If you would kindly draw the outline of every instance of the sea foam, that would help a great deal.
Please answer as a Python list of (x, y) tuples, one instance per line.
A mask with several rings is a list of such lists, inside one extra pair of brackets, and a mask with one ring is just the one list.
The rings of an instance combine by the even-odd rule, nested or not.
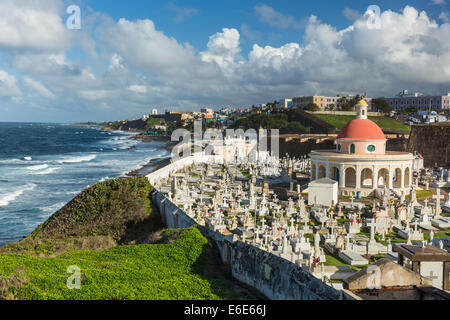
[(66, 163), (74, 163), (87, 162), (95, 159), (96, 157), (96, 155), (89, 155), (85, 156), (71, 157), (65, 159), (59, 160), (56, 161), (61, 164)]
[(34, 184), (28, 184), (24, 186), (23, 187), (8, 194), (0, 196), (0, 207), (2, 207), (6, 206), (11, 202), (13, 201), (21, 195), (26, 191), (30, 191), (34, 189), (37, 186)]

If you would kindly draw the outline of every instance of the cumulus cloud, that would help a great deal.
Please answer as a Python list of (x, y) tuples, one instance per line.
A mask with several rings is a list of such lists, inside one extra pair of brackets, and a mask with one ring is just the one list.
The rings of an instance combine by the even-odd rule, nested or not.
[(57, 0), (15, 0), (13, 1), (0, 1), (0, 48), (11, 50), (53, 51), (66, 49), (69, 45), (71, 36), (64, 24), (60, 16), (61, 8), (61, 2)]
[(140, 20), (132, 22), (122, 18), (117, 23), (107, 26), (102, 30), (100, 30), (101, 37), (122, 57), (134, 57), (128, 62), (151, 73), (156, 72), (178, 73), (180, 67), (190, 63), (194, 58), (194, 50), (191, 46), (178, 43), (176, 39), (167, 37), (163, 32), (156, 30), (153, 21), (149, 20)]
[(236, 29), (232, 29), (224, 28), (222, 31), (215, 34), (210, 37), (207, 46), (207, 51), (201, 53), (202, 60), (205, 62), (214, 62), (218, 64), (221, 68), (226, 68), (232, 66), (234, 63), (236, 58), (240, 51), (239, 43), (240, 35)]
[[(11, 53), (10, 66), (14, 68), (12, 74), (0, 70), (0, 96), (28, 99), (29, 95), (21, 93), (39, 93), (54, 108), (55, 104), (66, 110), (90, 110), (79, 115), (85, 120), (97, 113), (102, 116), (101, 120), (112, 120), (144, 114), (156, 107), (162, 110), (168, 107), (189, 110), (207, 105), (212, 106), (229, 105), (240, 106), (266, 102), (283, 97), (317, 94), (332, 95), (344, 92), (357, 92), (364, 87), (370, 96), (391, 96), (402, 89), (417, 90), (432, 94), (446, 93), (450, 83), (450, 24), (435, 22), (427, 14), (409, 6), (398, 12), (387, 10), (380, 15), (380, 28), (371, 28), (367, 22), (368, 14), (355, 16), (346, 28), (339, 29), (312, 16), (302, 22), (303, 38), (278, 46), (254, 44), (248, 55), (241, 52), (241, 33), (233, 27), (218, 30), (205, 40), (206, 48), (202, 52), (187, 43), (183, 43), (159, 30), (151, 20), (101, 19), (101, 23), (93, 23), (96, 43), (92, 50), (99, 51), (98, 56), (91, 54), (92, 61), (70, 59), (67, 50), (61, 51), (63, 47), (37, 48), (31, 39), (25, 39), (21, 47), (34, 48)], [(259, 5), (262, 22), (272, 14), (272, 23), (279, 28), (294, 28), (299, 21)], [(15, 77), (17, 71), (24, 86), (20, 89)], [(9, 51), (0, 40), (0, 52)]]

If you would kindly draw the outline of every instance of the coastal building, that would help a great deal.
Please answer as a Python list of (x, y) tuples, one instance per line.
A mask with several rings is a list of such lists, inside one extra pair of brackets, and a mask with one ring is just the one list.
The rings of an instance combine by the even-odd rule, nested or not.
[[(292, 106), (295, 107), (301, 108), (309, 104), (314, 103), (322, 110), (340, 109), (341, 106), (347, 104), (350, 99), (354, 98), (354, 96), (341, 94), (336, 96), (305, 96), (297, 97), (293, 98), (292, 102)], [(366, 98), (365, 100), (368, 106), (368, 110), (372, 110), (371, 98)]]
[(293, 99), (290, 99), (284, 98), (277, 101), (277, 102), (275, 106), (277, 108), (284, 109), (291, 108), (293, 104)]
[(403, 110), (409, 108), (407, 107), (415, 106), (419, 109), (426, 110), (432, 109), (439, 110), (443, 109), (450, 110), (450, 93), (447, 93), (447, 95), (433, 96), (427, 96), (419, 92), (409, 93), (408, 90), (404, 90), (392, 98), (385, 98), (386, 102), (393, 108), (396, 110)]
[(368, 103), (363, 98), (356, 106), (356, 118), (350, 121), (342, 128), (337, 137), (336, 150), (315, 150), (310, 152), (311, 162), (311, 181), (323, 178), (329, 178), (339, 182), (339, 194), (345, 196), (356, 196), (359, 191), (363, 197), (373, 195), (374, 190), (385, 187), (393, 190), (397, 193), (406, 195), (411, 187), (413, 162), (414, 156), (410, 153), (402, 152), (386, 151), (386, 137), (377, 124), (367, 118)]

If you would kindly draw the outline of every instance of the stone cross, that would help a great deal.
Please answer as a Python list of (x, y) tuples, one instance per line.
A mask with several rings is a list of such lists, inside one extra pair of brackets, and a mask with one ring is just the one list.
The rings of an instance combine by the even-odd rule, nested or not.
[(440, 204), (440, 199), (444, 199), (444, 196), (440, 194), (440, 188), (436, 188), (436, 195), (432, 196), (432, 198), (436, 200), (435, 211), (435, 219), (440, 217), (441, 212), (442, 212)]
[(263, 236), (264, 240), (264, 244), (267, 245), (268, 241), (269, 235), (266, 231)]
[(375, 234), (376, 220), (377, 219), (372, 219), (370, 223), (366, 223), (367, 226), (370, 227), (370, 241), (371, 243), (375, 242), (375, 237), (374, 239)]
[(438, 276), (435, 276), (432, 270), (431, 270), (429, 275), (428, 278), (430, 278), (433, 282), (434, 279), (438, 279)]
[(346, 243), (346, 250), (348, 250), (350, 246), (350, 233), (347, 233), (346, 237), (345, 235)]
[(265, 223), (266, 219), (265, 221), (264, 216), (261, 220), (262, 224), (262, 228), (264, 231), (265, 227)]

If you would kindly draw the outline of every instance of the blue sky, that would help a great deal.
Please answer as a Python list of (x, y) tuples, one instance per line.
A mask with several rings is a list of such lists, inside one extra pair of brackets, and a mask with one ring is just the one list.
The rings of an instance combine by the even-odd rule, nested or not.
[[(63, 121), (111, 120), (137, 117), (149, 113), (151, 109), (194, 110), (206, 106), (217, 108), (224, 106), (240, 107), (301, 95), (335, 95), (339, 93), (357, 93), (364, 87), (371, 97), (392, 96), (404, 88), (432, 94), (450, 93), (450, 11), (449, 0), (383, 1), (244, 1), (76, 0), (0, 0), (0, 81), (1, 121)], [(66, 8), (73, 3), (81, 8), (81, 30), (66, 29)], [(373, 29), (368, 24), (372, 13), (366, 9), (374, 4), (380, 7), (379, 27)]]
[(260, 5), (267, 5), (283, 15), (292, 17), (296, 20), (300, 21), (314, 15), (320, 20), (332, 25), (339, 29), (345, 28), (350, 23), (344, 12), (346, 8), (363, 13), (370, 5), (377, 4), (382, 11), (387, 9), (398, 11), (408, 5), (414, 6), (417, 10), (426, 10), (430, 17), (438, 19), (444, 5), (434, 5), (432, 1), (401, 1), (397, 0), (377, 1), (352, 0), (342, 1), (306, 1), (302, 0), (288, 1), (273, 0), (269, 1), (239, 0), (217, 1), (206, 1), (202, 0), (192, 1), (134, 0), (129, 1), (117, 0), (86, 0), (78, 2), (82, 8), (91, 8), (98, 12), (106, 13), (114, 19), (126, 18), (130, 20), (145, 19), (152, 19), (160, 30), (164, 30), (166, 35), (175, 37), (181, 42), (189, 42), (197, 48), (202, 50), (206, 48), (207, 40), (209, 36), (225, 27), (238, 28), (241, 32), (244, 24), (253, 33), (253, 37), (242, 39), (242, 47), (245, 54), (249, 52), (254, 41), (262, 45), (280, 46), (288, 42), (296, 41), (301, 43), (304, 28), (285, 28), (273, 26), (263, 22), (256, 13), (254, 7)]

